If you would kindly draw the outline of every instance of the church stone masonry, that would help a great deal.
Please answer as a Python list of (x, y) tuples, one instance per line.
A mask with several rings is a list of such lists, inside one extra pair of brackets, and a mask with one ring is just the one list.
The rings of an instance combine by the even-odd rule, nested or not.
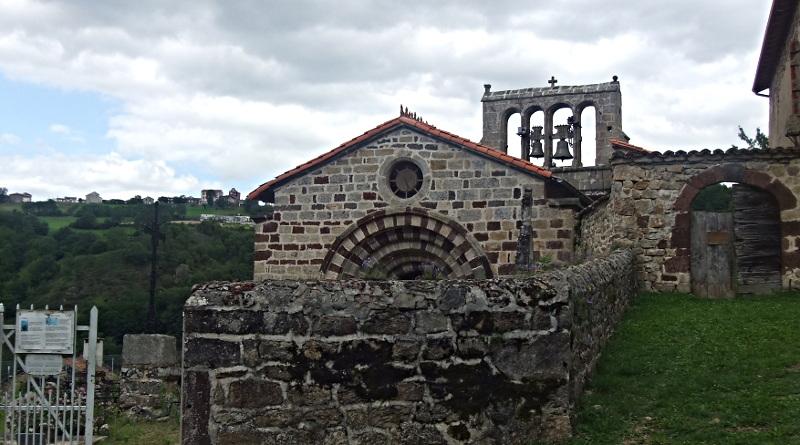
[[(519, 126), (525, 129), (531, 129), (531, 116), (537, 112), (544, 112), (543, 142), (545, 165), (550, 165), (553, 153), (553, 139), (554, 113), (563, 107), (570, 110), (575, 120), (575, 141), (573, 167), (582, 167), (581, 145), (582, 139), (580, 117), (586, 107), (595, 107), (596, 122), (593, 134), (590, 129), (583, 129), (589, 135), (596, 135), (597, 148), (595, 161), (597, 165), (607, 164), (612, 154), (612, 140), (627, 141), (627, 137), (622, 130), (621, 109), (621, 91), (618, 79), (615, 75), (613, 82), (579, 86), (555, 86), (555, 79), (551, 79), (551, 86), (502, 91), (491, 91), (491, 85), (485, 85), (485, 91), (481, 100), (483, 104), (483, 136), (481, 143), (507, 153), (507, 125), (511, 116), (519, 112), (521, 119)], [(527, 159), (528, 147), (528, 138), (521, 138), (523, 158)]]
[(435, 268), (440, 275), (449, 278), (484, 278), (513, 273), (521, 220), (521, 196), (529, 190), (536, 202), (530, 217), (534, 233), (532, 249), (536, 254), (564, 262), (572, 256), (575, 210), (591, 203), (586, 196), (541, 167), (437, 129), (404, 110), (400, 116), (265, 184), (250, 194), (250, 198), (275, 202), (274, 218), (258, 224), (255, 251), (255, 279), (360, 278), (378, 269), (388, 278), (411, 278), (421, 275), (423, 266)]

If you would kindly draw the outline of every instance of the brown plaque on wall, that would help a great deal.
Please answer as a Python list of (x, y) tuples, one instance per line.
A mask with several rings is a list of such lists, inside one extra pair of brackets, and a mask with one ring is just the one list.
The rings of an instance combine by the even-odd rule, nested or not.
[(707, 234), (707, 241), (709, 245), (724, 245), (729, 243), (729, 232), (725, 231), (708, 231)]

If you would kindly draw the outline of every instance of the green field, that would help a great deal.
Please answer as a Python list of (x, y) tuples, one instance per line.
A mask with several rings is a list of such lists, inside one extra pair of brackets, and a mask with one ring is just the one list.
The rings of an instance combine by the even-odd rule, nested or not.
[(800, 444), (800, 294), (785, 292), (766, 296), (740, 297), (730, 300), (708, 300), (682, 294), (648, 294), (640, 296), (626, 315), (599, 361), (597, 373), (580, 402), (578, 436), (569, 444)]

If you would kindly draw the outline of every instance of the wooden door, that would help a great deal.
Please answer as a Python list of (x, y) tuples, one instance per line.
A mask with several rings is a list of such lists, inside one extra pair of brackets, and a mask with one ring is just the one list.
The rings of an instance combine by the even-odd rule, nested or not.
[(691, 266), (692, 292), (697, 296), (709, 298), (732, 298), (735, 294), (733, 282), (733, 213), (696, 212), (692, 213), (691, 234)]
[(738, 293), (770, 293), (781, 289), (781, 239), (780, 212), (777, 202), (771, 194), (763, 190), (735, 183), (733, 187), (735, 248), (736, 256)]

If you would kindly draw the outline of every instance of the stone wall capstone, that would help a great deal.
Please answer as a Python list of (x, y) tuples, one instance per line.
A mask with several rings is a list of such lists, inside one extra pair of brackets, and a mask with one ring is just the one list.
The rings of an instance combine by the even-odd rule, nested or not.
[(571, 437), (575, 402), (599, 353), (636, 291), (632, 252), (625, 251), (581, 265), (525, 278), (431, 281), (281, 281), (210, 283), (197, 287), (184, 308), (182, 436), (183, 444), (311, 444), (409, 444), (486, 443), (527, 444), (534, 440), (559, 441)]
[(161, 417), (170, 414), (164, 410), (169, 407), (169, 403), (180, 388), (181, 372), (176, 337), (158, 334), (126, 334), (123, 339), (123, 365), (121, 371), (120, 392), (119, 405), (129, 416), (142, 417)]

